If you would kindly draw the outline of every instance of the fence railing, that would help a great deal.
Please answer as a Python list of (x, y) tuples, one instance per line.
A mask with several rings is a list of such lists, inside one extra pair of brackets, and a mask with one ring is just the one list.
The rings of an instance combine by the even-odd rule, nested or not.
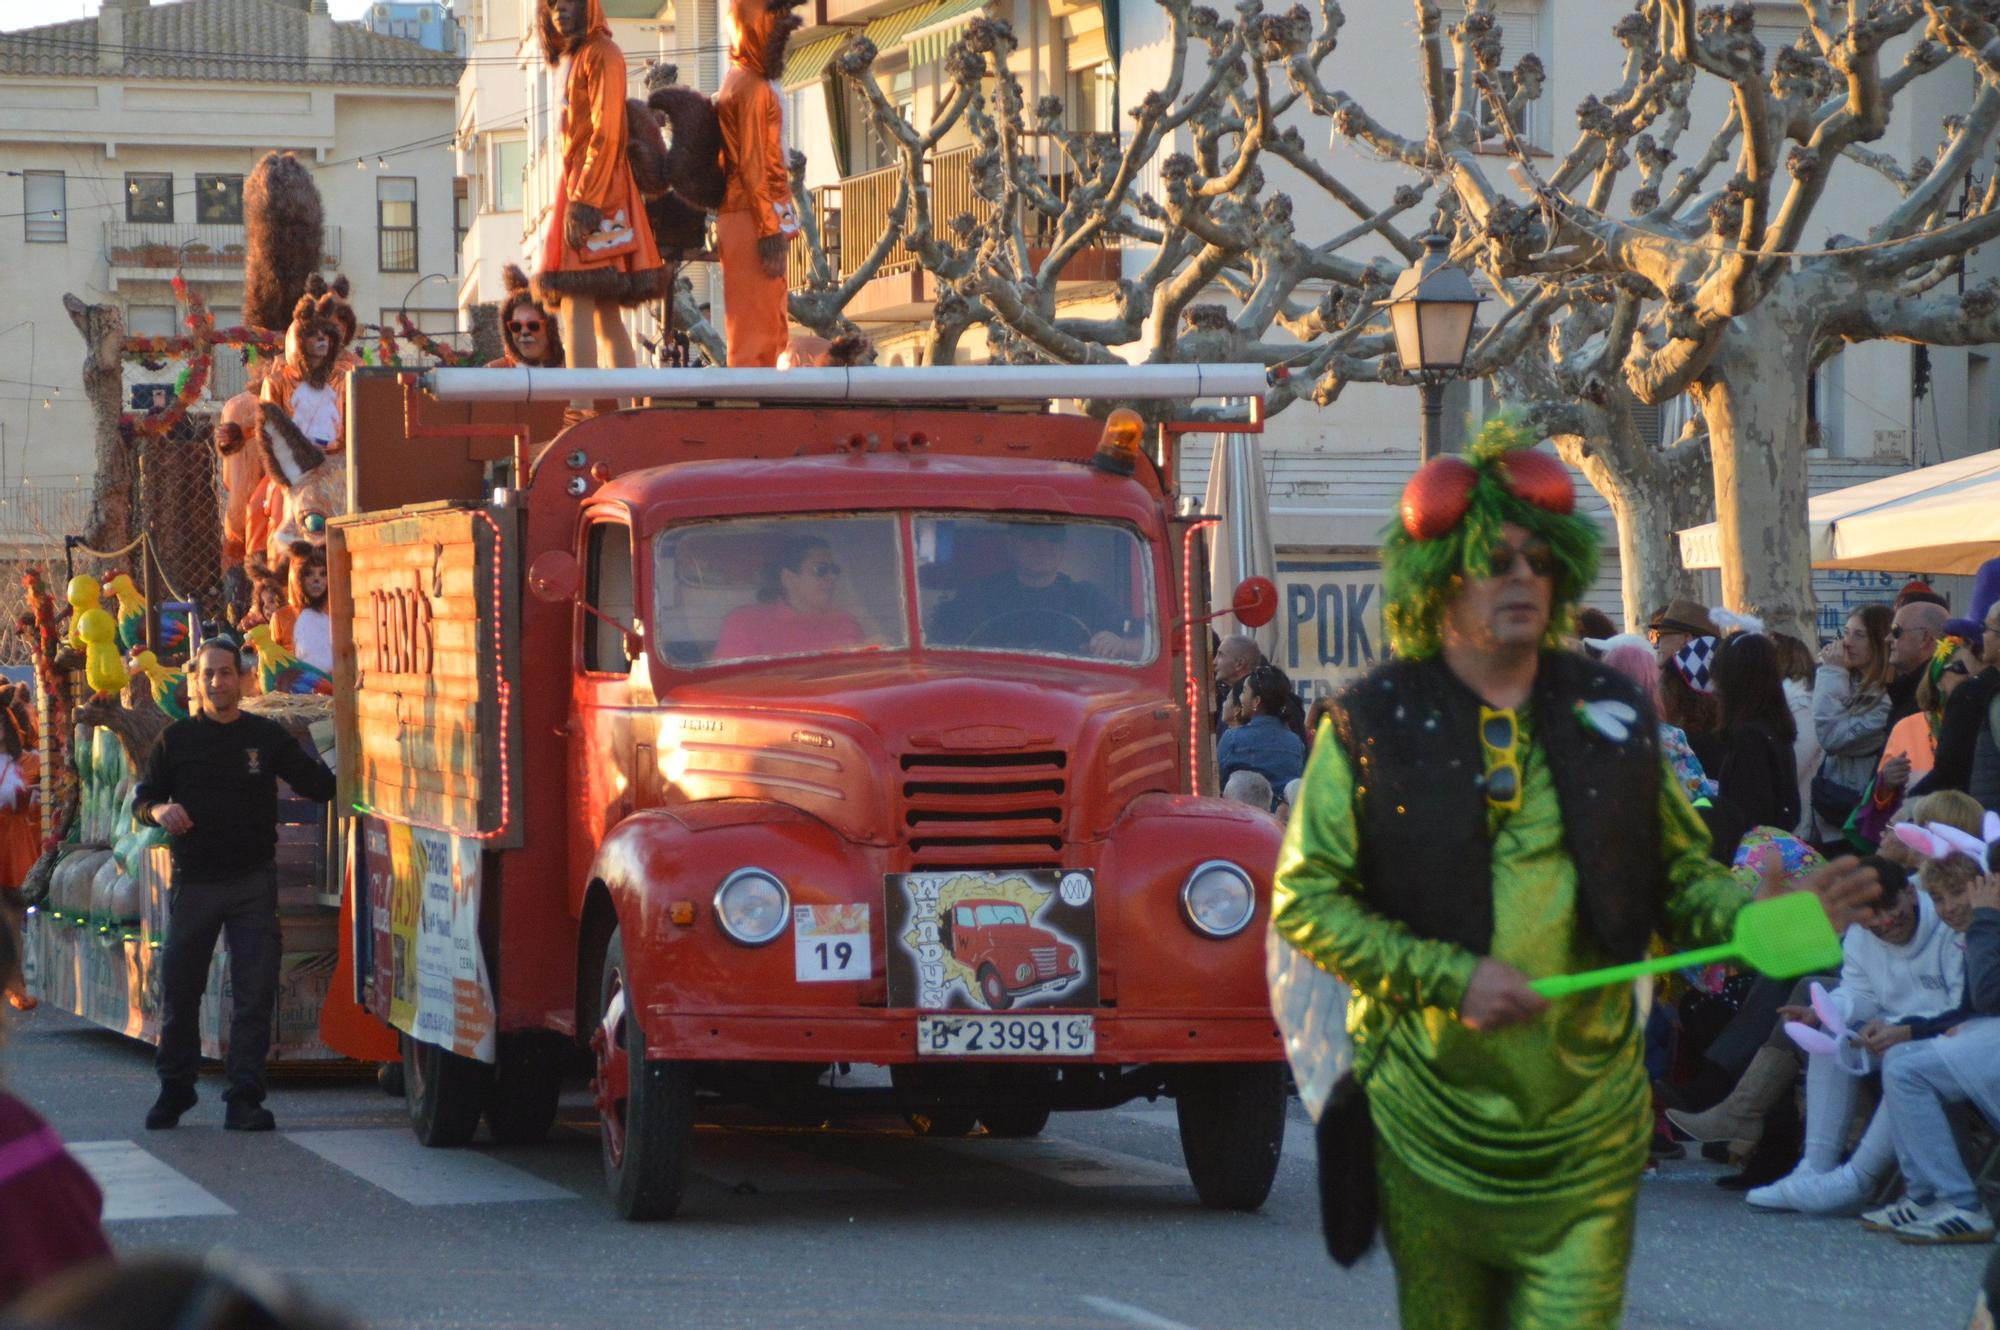
[[(898, 193), (901, 167), (888, 167), (858, 174), (811, 191), (812, 205), (819, 221), (822, 241), (838, 280), (861, 268), (889, 229)], [(925, 179), (930, 191), (933, 223), (941, 234), (947, 234), (951, 219), (965, 212), (982, 224), (992, 219), (999, 205), (980, 196), (975, 187), (976, 146), (968, 145), (933, 154), (924, 164)], [(1077, 181), (1053, 144), (1036, 148), (1042, 182), (1057, 198), (1066, 202)], [(875, 272), (878, 277), (914, 270), (920, 260), (907, 241), (899, 238)], [(1030, 218), (1026, 234), (1031, 247), (1052, 244), (1055, 233), (1055, 220), (1036, 211)], [(803, 239), (793, 246), (789, 276), (793, 287), (804, 286), (811, 272)]]
[[(65, 535), (82, 531), (88, 520), (91, 489), (66, 483), (44, 485), (11, 481), (0, 492), (0, 542), (10, 546), (31, 545), (51, 545), (59, 552)], [(0, 624), (0, 632), (8, 631), (10, 624)]]
[[(246, 258), (246, 228), (239, 224), (197, 224), (105, 222), (104, 227), (104, 252), (106, 261), (115, 268), (160, 269), (241, 268)], [(327, 225), (323, 233), (323, 266), (336, 269), (341, 263), (341, 228)]]

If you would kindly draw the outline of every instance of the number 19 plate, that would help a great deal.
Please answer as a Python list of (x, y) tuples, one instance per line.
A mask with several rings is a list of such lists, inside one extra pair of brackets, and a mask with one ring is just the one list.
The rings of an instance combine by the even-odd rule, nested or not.
[(1025, 1058), (1091, 1056), (1095, 1051), (1094, 1017), (1087, 1015), (927, 1015), (917, 1018), (917, 1051), (920, 1056), (1021, 1057)]

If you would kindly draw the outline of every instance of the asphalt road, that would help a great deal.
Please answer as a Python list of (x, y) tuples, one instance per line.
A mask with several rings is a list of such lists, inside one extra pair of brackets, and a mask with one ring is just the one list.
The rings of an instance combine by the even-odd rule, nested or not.
[[(695, 1183), (676, 1221), (644, 1227), (616, 1221), (603, 1199), (595, 1130), (581, 1086), (566, 1097), (562, 1123), (543, 1147), (426, 1152), (409, 1136), (401, 1106), (366, 1081), (282, 1078), (273, 1091), (278, 1133), (248, 1137), (221, 1131), (220, 1082), (204, 1078), (203, 1101), (175, 1132), (145, 1133), (140, 1122), (154, 1092), (148, 1049), (60, 1014), (15, 1015), (0, 1063), (9, 1087), (45, 1113), (106, 1185), (108, 1228), (120, 1251), (221, 1249), (296, 1277), (313, 1294), (373, 1326), (504, 1327), (1059, 1327), (1065, 1330), (1334, 1327), (1357, 1330), (1395, 1326), (1389, 1266), (1379, 1253), (1352, 1273), (1332, 1267), (1319, 1246), (1309, 1139), (1299, 1112), (1273, 1196), (1254, 1216), (1203, 1211), (1184, 1177), (1170, 1104), (1056, 1118), (1041, 1141), (916, 1139), (894, 1122), (704, 1127), (698, 1139)], [(1645, 1184), (1627, 1325), (1652, 1330), (1913, 1330), (1963, 1326), (1989, 1248), (1907, 1249), (1847, 1222), (1758, 1215), (1709, 1183), (1720, 1169), (1684, 1162)]]

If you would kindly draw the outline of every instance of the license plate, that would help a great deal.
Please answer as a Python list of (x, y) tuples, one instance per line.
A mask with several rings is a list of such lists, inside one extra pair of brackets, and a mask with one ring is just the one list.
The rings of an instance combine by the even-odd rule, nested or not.
[(1094, 1017), (1087, 1015), (928, 1015), (917, 1018), (917, 1050), (920, 1056), (1022, 1057), (1026, 1058), (1091, 1056), (1095, 1051)]

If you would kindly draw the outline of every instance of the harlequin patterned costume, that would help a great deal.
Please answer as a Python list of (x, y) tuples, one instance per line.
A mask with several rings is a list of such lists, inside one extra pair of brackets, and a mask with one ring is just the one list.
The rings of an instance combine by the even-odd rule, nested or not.
[[(1628, 680), (1556, 645), (1594, 566), (1596, 532), (1571, 509), (1567, 477), (1507, 424), (1493, 423), (1468, 460), (1440, 459), (1450, 474), (1420, 472), (1405, 495), (1404, 520), (1384, 542), (1385, 620), (1398, 658), (1349, 689), (1314, 747), (1281, 855), (1273, 899), (1275, 932), (1348, 984), (1353, 1062), (1322, 1122), (1323, 1170), (1357, 1163), (1327, 1158), (1330, 1143), (1372, 1153), (1375, 1176), (1347, 1199), (1371, 1235), (1377, 1211), (1396, 1268), (1402, 1324), (1415, 1330), (1614, 1327), (1620, 1322), (1637, 1190), (1650, 1132), (1650, 1097), (1634, 988), (1625, 984), (1555, 1001), (1534, 1020), (1481, 1034), (1460, 1023), (1458, 1009), (1480, 956), (1492, 956), (1535, 978), (1639, 958), (1655, 930), (1690, 946), (1724, 939), (1746, 894), (1709, 856), (1706, 831), (1661, 757), (1654, 724), (1604, 725), (1594, 715), (1644, 707)], [(1455, 579), (1486, 574), (1477, 562), (1509, 521), (1547, 542), (1556, 561), (1552, 624), (1530, 700), (1517, 710), (1520, 807), (1498, 810), (1485, 797), (1481, 704), (1440, 659), (1439, 624)], [(1330, 1246), (1341, 1216), (1328, 1215)]]

